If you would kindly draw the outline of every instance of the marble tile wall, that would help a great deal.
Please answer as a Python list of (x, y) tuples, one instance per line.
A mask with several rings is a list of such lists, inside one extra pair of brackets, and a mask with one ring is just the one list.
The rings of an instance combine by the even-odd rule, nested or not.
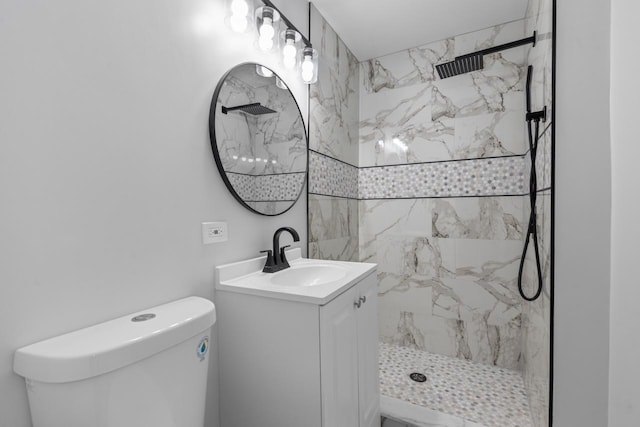
[(484, 56), (485, 67), (482, 71), (465, 74), (445, 79), (436, 78), (435, 67), (437, 63), (450, 61), (457, 55), (519, 39), (524, 37), (524, 21), (517, 21), (483, 30), (454, 37), (367, 61), (361, 63), (360, 120), (360, 166), (384, 165), (522, 154), (526, 151), (522, 123), (524, 111), (523, 87), (525, 74), (524, 67), (524, 47)]
[[(524, 120), (525, 48), (519, 48), (486, 56), (484, 70), (442, 80), (436, 77), (435, 64), (451, 60), (457, 55), (522, 38), (525, 34), (524, 21), (517, 21), (366, 61), (361, 64), (360, 111), (360, 159), (359, 194), (360, 200), (360, 260), (378, 262), (381, 341), (511, 369), (522, 369), (522, 336), (523, 306), (517, 290), (517, 275), (525, 224), (523, 195), (527, 193)], [(407, 200), (389, 200), (405, 196)]]
[(523, 197), (499, 197), (443, 199), (360, 200), (359, 214), (360, 240), (360, 260), (378, 263), (381, 341), (517, 370), (521, 362), (521, 305), (517, 294), (516, 281), (523, 226)]
[(313, 258), (358, 261), (358, 182), (359, 86), (359, 64), (355, 57), (313, 5), (311, 3), (311, 41), (319, 53), (319, 67), (318, 82), (310, 87), (309, 158), (309, 206), (308, 210), (309, 232), (309, 256)]
[(309, 194), (309, 258), (351, 261), (358, 261), (358, 200), (352, 199), (331, 197), (313, 194)]
[[(551, 223), (552, 219), (551, 204), (552, 195), (551, 184), (552, 156), (552, 125), (551, 119), (552, 107), (552, 67), (553, 7), (552, 0), (529, 0), (527, 10), (525, 25), (527, 32), (537, 31), (538, 36), (536, 46), (529, 48), (527, 53), (528, 63), (533, 66), (532, 85), (532, 108), (535, 112), (546, 106), (548, 119), (544, 124), (536, 165), (540, 192), (537, 198), (537, 218), (542, 268), (543, 290), (540, 298), (534, 302), (525, 304), (523, 312), (523, 356), (524, 378), (534, 427), (545, 427), (549, 426), (550, 352), (551, 326), (550, 322), (551, 312)], [(525, 291), (530, 295), (536, 291), (537, 277), (532, 248), (529, 248), (526, 260), (524, 274)], [(527, 202), (525, 212), (529, 211)]]
[(309, 147), (313, 150), (356, 166), (358, 165), (359, 105), (359, 64), (356, 58), (314, 6), (311, 4), (310, 28), (312, 45), (318, 50), (319, 56), (318, 82), (310, 87), (310, 122)]

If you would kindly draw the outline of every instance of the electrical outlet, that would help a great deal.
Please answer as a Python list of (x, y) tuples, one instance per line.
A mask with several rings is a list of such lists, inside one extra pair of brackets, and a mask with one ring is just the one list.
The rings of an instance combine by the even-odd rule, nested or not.
[(224, 242), (228, 240), (227, 226), (227, 222), (206, 222), (202, 224), (202, 238), (203, 244), (208, 244), (215, 243)]

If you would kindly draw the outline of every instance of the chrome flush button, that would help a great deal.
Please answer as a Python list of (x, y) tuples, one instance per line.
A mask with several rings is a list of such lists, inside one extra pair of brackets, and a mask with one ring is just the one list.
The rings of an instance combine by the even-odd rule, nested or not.
[(140, 322), (149, 320), (154, 318), (157, 316), (153, 313), (144, 313), (146, 314), (141, 314), (136, 316), (131, 319), (132, 322)]

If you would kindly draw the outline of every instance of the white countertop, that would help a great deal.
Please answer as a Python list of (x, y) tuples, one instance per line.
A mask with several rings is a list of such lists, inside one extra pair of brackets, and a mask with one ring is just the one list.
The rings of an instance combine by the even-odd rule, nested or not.
[(321, 260), (302, 258), (300, 248), (294, 248), (285, 253), (292, 268), (299, 266), (334, 266), (344, 270), (346, 275), (337, 280), (311, 286), (281, 286), (273, 283), (274, 277), (290, 269), (274, 273), (263, 273), (262, 269), (266, 261), (266, 256), (224, 265), (216, 267), (216, 290), (248, 294), (293, 301), (324, 305), (353, 286), (367, 276), (375, 273), (376, 264), (367, 263)]

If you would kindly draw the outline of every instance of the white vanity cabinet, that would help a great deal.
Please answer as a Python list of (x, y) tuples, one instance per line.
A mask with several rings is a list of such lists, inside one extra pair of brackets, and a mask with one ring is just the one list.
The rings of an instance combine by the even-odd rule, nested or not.
[(218, 341), (221, 427), (376, 427), (380, 425), (379, 407), (377, 288), (375, 265), (370, 265), (328, 301), (315, 302), (307, 299), (275, 297), (263, 292), (259, 295), (244, 289), (235, 289), (231, 286), (217, 286), (216, 303), (218, 310)]

